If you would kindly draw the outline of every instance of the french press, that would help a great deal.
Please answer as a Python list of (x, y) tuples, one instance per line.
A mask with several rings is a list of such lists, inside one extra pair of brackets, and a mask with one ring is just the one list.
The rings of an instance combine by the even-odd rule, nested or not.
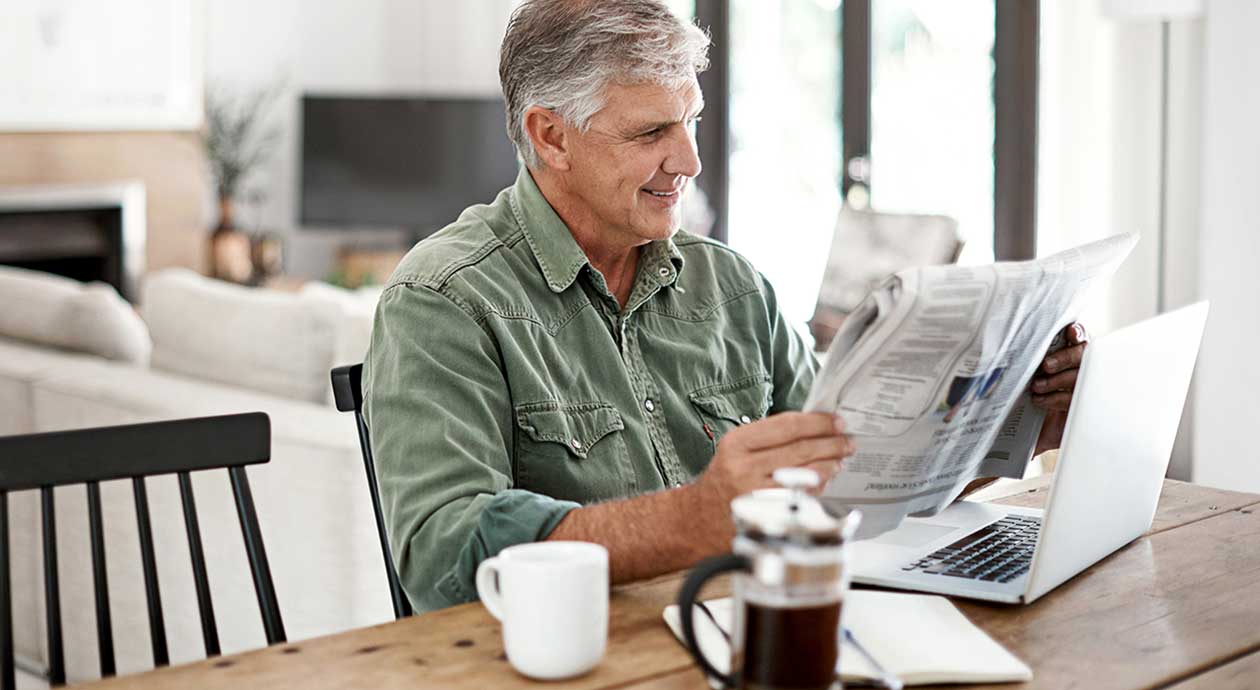
[[(772, 476), (783, 488), (757, 490), (738, 497), (730, 503), (736, 530), (732, 553), (702, 561), (686, 578), (678, 598), (684, 643), (698, 664), (711, 677), (728, 688), (800, 690), (838, 688), (837, 664), (840, 645), (840, 617), (848, 579), (845, 546), (860, 522), (860, 513), (854, 510), (840, 520), (832, 516), (805, 490), (817, 486), (819, 475), (805, 468), (782, 468)], [(733, 618), (730, 637), (731, 655), (730, 674), (721, 673), (704, 655), (697, 642), (692, 615), (701, 587), (712, 577), (733, 571)]]

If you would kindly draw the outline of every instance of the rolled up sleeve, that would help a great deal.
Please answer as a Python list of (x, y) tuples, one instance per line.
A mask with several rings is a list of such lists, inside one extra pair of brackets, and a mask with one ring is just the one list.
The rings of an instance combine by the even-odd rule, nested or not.
[(389, 540), (403, 586), (416, 610), (431, 610), (476, 599), (474, 576), (480, 562), (511, 545), (544, 539), (576, 504), (514, 487), (512, 463), (514, 428), (508, 387), (493, 338), (472, 313), (447, 295), (420, 284), (401, 283), (386, 289), (378, 305), (364, 373), (364, 402)]

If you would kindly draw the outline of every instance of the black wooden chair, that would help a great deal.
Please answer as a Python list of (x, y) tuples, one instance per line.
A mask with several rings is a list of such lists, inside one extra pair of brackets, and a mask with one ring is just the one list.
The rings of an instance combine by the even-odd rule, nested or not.
[(41, 500), (49, 678), (50, 685), (63, 685), (66, 679), (61, 620), (53, 487), (84, 483), (86, 487), (101, 676), (115, 675), (115, 664), (100, 491), (100, 481), (132, 479), (154, 663), (162, 667), (169, 662), (145, 477), (177, 473), (207, 657), (221, 653), (190, 472), (227, 468), (268, 645), (286, 641), (285, 634), (245, 467), (270, 460), (270, 421), (264, 412), (4, 437), (0, 437), (0, 656), (0, 688), (11, 690), (16, 686), (8, 529), (8, 493), (39, 488)]
[(362, 363), (336, 367), (331, 372), (331, 379), (337, 410), (344, 412), (354, 411), (360, 445), (388, 580), (393, 607), (396, 619), (412, 615), (411, 605), (402, 590), (392, 556), (382, 511), (368, 428), (363, 414), (362, 377)]

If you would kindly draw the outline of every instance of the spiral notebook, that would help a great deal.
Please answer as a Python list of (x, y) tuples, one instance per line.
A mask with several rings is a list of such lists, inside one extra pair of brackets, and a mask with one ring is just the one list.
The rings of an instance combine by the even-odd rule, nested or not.
[[(945, 597), (853, 589), (846, 596), (843, 612), (843, 624), (862, 647), (887, 672), (897, 677), (907, 686), (945, 683), (993, 683), (1027, 681), (1033, 678), (1031, 669), (973, 624)], [(705, 602), (712, 619), (697, 608), (693, 619), (700, 646), (715, 667), (724, 672), (729, 669), (730, 654), (727, 636), (732, 615), (732, 600), (725, 598)], [(880, 679), (881, 673), (846, 638), (841, 650), (839, 668), (843, 681), (866, 681)], [(662, 615), (675, 636), (682, 639), (678, 605), (670, 605)]]

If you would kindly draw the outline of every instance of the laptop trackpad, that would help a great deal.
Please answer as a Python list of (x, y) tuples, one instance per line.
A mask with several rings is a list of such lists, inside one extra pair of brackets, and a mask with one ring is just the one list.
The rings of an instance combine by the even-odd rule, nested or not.
[(872, 541), (881, 544), (914, 548), (923, 546), (936, 540), (958, 529), (957, 527), (930, 524), (905, 520), (897, 528), (878, 537)]

